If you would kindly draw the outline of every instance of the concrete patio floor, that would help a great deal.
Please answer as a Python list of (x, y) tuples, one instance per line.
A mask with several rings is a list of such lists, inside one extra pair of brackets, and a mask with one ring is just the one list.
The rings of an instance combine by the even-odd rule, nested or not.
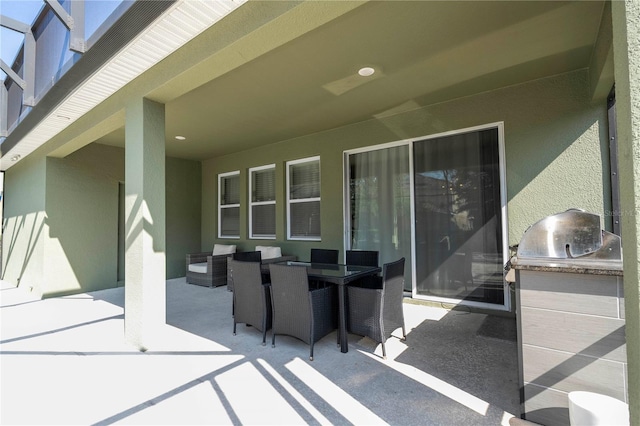
[(518, 369), (514, 319), (405, 303), (406, 343), (392, 337), (387, 344), (388, 360), (380, 358), (380, 347), (368, 339), (349, 334), (349, 353), (340, 353), (334, 331), (315, 345), (314, 361), (308, 361), (309, 345), (287, 336), (277, 336), (276, 347), (262, 346), (259, 331), (241, 324), (236, 336), (232, 336), (231, 295), (224, 286), (212, 289), (186, 284), (184, 278), (167, 281), (167, 324), (162, 341), (143, 354), (123, 342), (124, 288), (35, 301), (21, 290), (3, 282), (0, 297), (0, 424), (182, 424), (298, 424), (491, 425), (509, 424), (509, 419), (519, 415)]

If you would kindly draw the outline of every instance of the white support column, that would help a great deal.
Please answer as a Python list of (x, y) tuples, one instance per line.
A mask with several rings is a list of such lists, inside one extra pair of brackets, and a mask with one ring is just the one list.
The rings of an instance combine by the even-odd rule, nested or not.
[(138, 99), (128, 104), (126, 110), (125, 135), (125, 317), (125, 340), (144, 352), (159, 335), (166, 322), (166, 306), (165, 207), (165, 112), (164, 105), (145, 99)]
[(623, 256), (624, 268), (625, 325), (628, 366), (627, 382), (631, 425), (636, 426), (640, 425), (640, 2), (635, 0), (612, 1), (612, 10), (616, 103), (621, 207)]

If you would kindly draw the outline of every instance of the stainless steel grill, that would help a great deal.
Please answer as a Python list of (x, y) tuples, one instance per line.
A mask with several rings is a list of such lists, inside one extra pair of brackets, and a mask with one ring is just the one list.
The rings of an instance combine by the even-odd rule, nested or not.
[(576, 209), (571, 209), (564, 212), (549, 216), (532, 225), (523, 235), (517, 250), (517, 264), (521, 266), (538, 266), (587, 268), (594, 269), (603, 268), (609, 270), (622, 270), (622, 250), (620, 237), (616, 235), (601, 229), (600, 216), (595, 214)]

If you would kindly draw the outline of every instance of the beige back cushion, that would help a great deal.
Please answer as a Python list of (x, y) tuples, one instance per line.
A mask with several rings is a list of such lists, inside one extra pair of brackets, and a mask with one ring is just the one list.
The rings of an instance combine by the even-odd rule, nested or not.
[(231, 254), (235, 253), (236, 251), (236, 245), (231, 245), (215, 244), (214, 247), (212, 255)]
[(277, 258), (282, 256), (280, 247), (268, 246), (256, 246), (255, 250), (261, 252), (261, 258), (264, 259), (268, 259)]

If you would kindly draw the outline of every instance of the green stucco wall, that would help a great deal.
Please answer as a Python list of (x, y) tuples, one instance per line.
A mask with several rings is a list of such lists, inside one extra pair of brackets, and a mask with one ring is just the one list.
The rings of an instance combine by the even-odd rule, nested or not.
[(2, 279), (18, 285), (40, 297), (44, 265), (44, 244), (47, 226), (45, 208), (45, 199), (46, 161), (43, 157), (30, 156), (5, 172), (4, 193), (4, 209), (2, 247), (3, 262)]
[[(185, 276), (185, 253), (198, 251), (200, 246), (201, 182), (201, 162), (166, 157), (166, 173), (166, 248), (167, 278), (173, 278)], [(125, 182), (124, 161), (124, 149), (116, 147), (97, 144), (92, 144), (67, 157), (90, 168), (96, 172), (120, 182)]]
[[(118, 184), (124, 181), (124, 149), (104, 145), (92, 144), (63, 159), (49, 158), (34, 154), (5, 172), (5, 197), (11, 197), (5, 208), (5, 232), (3, 238), (3, 279), (31, 290), (39, 296), (49, 297), (57, 295), (97, 290), (118, 286)], [(185, 253), (198, 251), (200, 247), (200, 224), (201, 166), (199, 162), (170, 158), (166, 158), (167, 278), (185, 276)]]
[(63, 159), (47, 158), (46, 196), (47, 230), (45, 245), (45, 257), (44, 282), (46, 297), (111, 288), (117, 286), (117, 218), (118, 182)]
[[(545, 216), (575, 207), (602, 215), (605, 228), (611, 229), (610, 218), (604, 214), (610, 210), (610, 198), (606, 125), (606, 105), (592, 105), (588, 72), (583, 70), (437, 104), (378, 119), (371, 120), (203, 162), (203, 201), (202, 250), (209, 250), (215, 242), (234, 242), (246, 251), (256, 245), (278, 245), (288, 252), (307, 259), (310, 247), (343, 247), (343, 151), (361, 147), (419, 137), (496, 122), (504, 122), (509, 230), (509, 244), (517, 243), (528, 226)], [(321, 155), (322, 212), (322, 243), (286, 241), (284, 170), (286, 160)], [(247, 168), (275, 163), (278, 182), (277, 203), (277, 241), (247, 240)], [(217, 174), (240, 169), (242, 194), (240, 240), (217, 240)]]
[(167, 158), (166, 167), (166, 250), (167, 274), (168, 279), (185, 276), (185, 254), (199, 251), (200, 245), (201, 195), (201, 187), (202, 179), (200, 162), (171, 158)]
[[(167, 279), (185, 276), (185, 254), (198, 251), (200, 247), (201, 183), (201, 162), (166, 157), (166, 246)], [(121, 182), (125, 182), (124, 161), (124, 149), (105, 145), (91, 144), (68, 157), (81, 163), (95, 171)]]

